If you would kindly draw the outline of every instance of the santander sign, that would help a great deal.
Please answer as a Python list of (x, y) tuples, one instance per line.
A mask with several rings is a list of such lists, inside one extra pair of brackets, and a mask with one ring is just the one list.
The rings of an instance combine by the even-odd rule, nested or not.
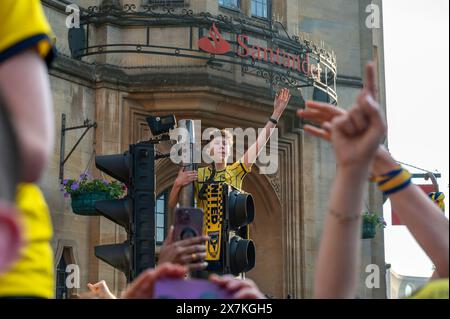
[[(240, 33), (237, 38), (238, 47), (237, 48), (236, 55), (242, 58), (250, 58), (283, 67), (287, 69), (298, 71), (308, 76), (311, 74), (311, 70), (309, 60), (309, 53), (307, 53), (303, 56), (291, 54), (279, 48), (268, 48), (257, 45), (248, 45), (249, 36)], [(208, 35), (198, 40), (198, 45), (201, 50), (211, 54), (224, 55), (232, 51), (232, 45), (221, 35), (217, 26), (213, 23)]]

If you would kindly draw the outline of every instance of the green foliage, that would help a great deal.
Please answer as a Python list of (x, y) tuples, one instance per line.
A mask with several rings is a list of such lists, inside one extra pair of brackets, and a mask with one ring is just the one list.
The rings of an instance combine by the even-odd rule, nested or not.
[(126, 186), (123, 184), (116, 181), (109, 181), (101, 179), (95, 179), (91, 178), (88, 174), (84, 173), (80, 175), (79, 179), (65, 179), (62, 186), (61, 191), (63, 191), (65, 197), (67, 197), (78, 194), (90, 192), (104, 192), (108, 193), (113, 199), (117, 199), (121, 197), (125, 194), (126, 190)]
[(363, 215), (363, 221), (367, 223), (373, 224), (381, 228), (385, 228), (387, 225), (383, 217), (372, 213), (366, 212), (364, 212)]

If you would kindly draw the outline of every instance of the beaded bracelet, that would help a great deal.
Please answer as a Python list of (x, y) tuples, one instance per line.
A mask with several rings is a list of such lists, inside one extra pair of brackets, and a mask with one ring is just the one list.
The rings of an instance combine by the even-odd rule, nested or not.
[(330, 215), (334, 217), (341, 223), (347, 223), (355, 221), (360, 219), (362, 215), (361, 214), (357, 214), (351, 215), (340, 213), (337, 212), (332, 209), (329, 209), (329, 211)]

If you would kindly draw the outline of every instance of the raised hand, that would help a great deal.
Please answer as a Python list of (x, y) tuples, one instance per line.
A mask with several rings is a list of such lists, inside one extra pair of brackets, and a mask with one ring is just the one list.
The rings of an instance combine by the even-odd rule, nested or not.
[(375, 101), (371, 93), (365, 88), (358, 96), (356, 105), (350, 109), (348, 113), (333, 119), (331, 123), (327, 122), (322, 125), (323, 128), (331, 133), (332, 142), (336, 155), (337, 165), (343, 167), (364, 167), (369, 168), (378, 148), (385, 137), (386, 133), (386, 125), (379, 108), (379, 104)]
[(182, 169), (180, 169), (177, 177), (175, 181), (175, 185), (182, 187), (187, 185), (197, 180), (198, 176), (198, 175), (197, 171), (185, 171), (183, 167)]
[(122, 299), (152, 299), (154, 296), (154, 286), (156, 281), (160, 279), (166, 278), (181, 279), (185, 276), (188, 270), (186, 267), (180, 265), (176, 265), (168, 263), (164, 263), (155, 269), (151, 269), (147, 270), (138, 276), (122, 294)]
[(291, 95), (288, 88), (284, 88), (277, 92), (274, 103), (274, 108), (273, 117), (278, 120), (281, 116), (290, 101)]
[[(308, 124), (304, 125), (304, 130), (310, 134), (328, 141), (331, 141), (331, 137), (330, 132), (322, 128), (321, 127), (324, 123), (333, 121), (332, 120), (336, 117), (347, 113), (347, 111), (330, 104), (313, 101), (306, 101), (306, 109), (297, 110), (297, 116), (301, 118), (312, 122), (320, 127), (318, 127)], [(373, 63), (369, 63), (366, 67), (365, 72), (365, 76), (364, 87), (374, 100), (378, 100), (378, 92), (376, 84), (375, 67)]]
[(87, 285), (89, 289), (97, 298), (102, 299), (116, 299), (116, 296), (113, 295), (109, 289), (105, 281), (106, 280), (101, 280), (101, 281), (95, 284), (88, 283)]
[(230, 275), (226, 275), (222, 277), (215, 275), (211, 275), (209, 278), (210, 281), (218, 285), (222, 288), (228, 291), (232, 295), (233, 299), (266, 299), (264, 295), (253, 281), (249, 279), (243, 280), (238, 280)]
[[(330, 104), (313, 101), (306, 101), (306, 109), (301, 109), (297, 111), (297, 116), (305, 120), (308, 120), (321, 127), (325, 122), (330, 122), (336, 117), (346, 114), (346, 111), (335, 106)], [(322, 128), (307, 124), (304, 126), (304, 130), (312, 135), (323, 139), (331, 142), (331, 137), (330, 132)]]
[(170, 262), (175, 264), (186, 265), (190, 271), (200, 270), (206, 268), (207, 264), (204, 260), (206, 256), (206, 247), (205, 243), (209, 238), (206, 236), (202, 236), (194, 237), (179, 241), (173, 243), (173, 226), (171, 226), (168, 235), (161, 248), (158, 263)]

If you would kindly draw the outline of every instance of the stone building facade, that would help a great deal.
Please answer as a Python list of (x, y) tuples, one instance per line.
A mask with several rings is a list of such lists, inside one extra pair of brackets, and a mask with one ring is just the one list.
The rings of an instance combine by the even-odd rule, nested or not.
[[(61, 0), (42, 0), (44, 7), (57, 39), (56, 44), (59, 56), (50, 72), (55, 109), (55, 121), (58, 133), (53, 160), (40, 184), (51, 207), (55, 235), (52, 244), (55, 251), (55, 268), (62, 277), (64, 272), (61, 265), (74, 263), (80, 266), (80, 288), (72, 289), (69, 293), (85, 291), (86, 283), (104, 279), (116, 294), (126, 285), (123, 274), (94, 257), (94, 245), (124, 241), (126, 237), (124, 230), (102, 217), (85, 217), (72, 214), (69, 201), (60, 193), (59, 176), (61, 114), (65, 113), (68, 126), (81, 125), (86, 118), (97, 123), (96, 129), (89, 131), (65, 165), (65, 177), (76, 177), (86, 170), (96, 176), (102, 175), (94, 166), (93, 156), (103, 154), (118, 154), (127, 150), (129, 144), (148, 138), (150, 134), (145, 118), (149, 115), (173, 113), (179, 119), (201, 119), (203, 128), (263, 127), (272, 111), (273, 92), (263, 79), (252, 76), (243, 76), (241, 66), (219, 65), (202, 60), (161, 55), (145, 55), (138, 52), (127, 52), (89, 55), (82, 58), (73, 57), (69, 45), (66, 6), (73, 3), (80, 7), (83, 15), (89, 6), (134, 4), (137, 11), (142, 4), (161, 1), (139, 0), (116, 1), (86, 0), (69, 1)], [(256, 267), (248, 274), (266, 294), (279, 298), (309, 298), (312, 294), (314, 269), (331, 185), (335, 172), (335, 162), (330, 145), (304, 133), (301, 121), (295, 117), (295, 112), (313, 93), (311, 88), (304, 88), (301, 95), (294, 98), (279, 125), (279, 171), (272, 175), (259, 174), (257, 169), (245, 179), (244, 189), (253, 194), (256, 204), (256, 219), (249, 230), (256, 246)], [(263, 27), (271, 20), (280, 22), (288, 34), (324, 43), (336, 55), (337, 73), (336, 84), (339, 106), (348, 109), (362, 85), (364, 64), (373, 58), (377, 62), (379, 74), (380, 100), (385, 108), (384, 72), (382, 28), (367, 28), (367, 16), (381, 14), (381, 1), (374, 1), (375, 9), (367, 11), (372, 2), (367, 0), (280, 0), (256, 1), (268, 4), (268, 19), (254, 16), (253, 1), (186, 0), (182, 1), (162, 1), (179, 11), (188, 10), (245, 19)], [(182, 47), (196, 45), (186, 27), (169, 23), (154, 28), (148, 35), (145, 28), (105, 20), (99, 21), (89, 30), (88, 39), (92, 45), (123, 43), (144, 43), (147, 36), (151, 42)], [(372, 240), (364, 240), (359, 296), (363, 298), (386, 298), (385, 280), (381, 279), (378, 288), (369, 289), (365, 286), (366, 266), (373, 263), (379, 266), (381, 278), (385, 278), (383, 233)], [(168, 160), (160, 160), (156, 166), (157, 196), (171, 188), (179, 168)], [(382, 213), (382, 197), (372, 189), (368, 189), (366, 199), (367, 209)], [(66, 134), (66, 150), (77, 141), (82, 131), (71, 131)], [(171, 219), (168, 215), (166, 222), (166, 228)], [(240, 6), (230, 8), (234, 3)]]

